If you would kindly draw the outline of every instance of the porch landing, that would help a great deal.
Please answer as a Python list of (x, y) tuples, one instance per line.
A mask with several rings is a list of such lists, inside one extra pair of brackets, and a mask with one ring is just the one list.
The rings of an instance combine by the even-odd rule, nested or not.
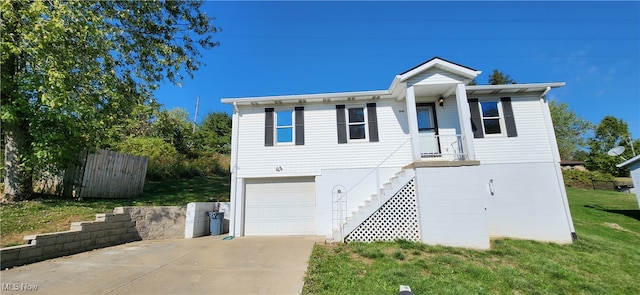
[(452, 167), (475, 166), (480, 166), (480, 161), (475, 160), (453, 161), (449, 161), (443, 160), (439, 161), (427, 160), (417, 161), (403, 167), (403, 169), (425, 168), (426, 167)]

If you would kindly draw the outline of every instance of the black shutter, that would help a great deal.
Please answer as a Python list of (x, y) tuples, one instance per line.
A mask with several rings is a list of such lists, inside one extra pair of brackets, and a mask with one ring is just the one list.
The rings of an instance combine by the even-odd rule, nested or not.
[(372, 142), (379, 142), (378, 131), (377, 115), (376, 108), (376, 103), (367, 103), (367, 109), (369, 133), (369, 141)]
[(338, 143), (347, 143), (346, 121), (345, 114), (345, 105), (336, 105), (337, 125)]
[(265, 108), (265, 146), (273, 146), (274, 144), (274, 108)]
[(510, 97), (501, 97), (501, 101), (502, 107), (504, 114), (506, 128), (508, 137), (517, 137), (517, 132), (512, 108), (511, 99)]
[(304, 107), (295, 107), (295, 145), (304, 145)]
[(484, 137), (482, 125), (482, 119), (481, 121), (479, 106), (478, 99), (469, 99), (468, 101), (470, 110), (471, 118), (471, 123), (474, 136), (474, 138), (482, 138)]

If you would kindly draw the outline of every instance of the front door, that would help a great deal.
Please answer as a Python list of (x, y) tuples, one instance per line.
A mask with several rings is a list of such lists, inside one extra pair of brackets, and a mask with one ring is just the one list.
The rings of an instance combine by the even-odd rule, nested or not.
[(440, 153), (437, 135), (437, 122), (435, 116), (435, 104), (431, 103), (417, 104), (417, 119), (418, 123), (421, 157), (429, 157), (438, 156)]

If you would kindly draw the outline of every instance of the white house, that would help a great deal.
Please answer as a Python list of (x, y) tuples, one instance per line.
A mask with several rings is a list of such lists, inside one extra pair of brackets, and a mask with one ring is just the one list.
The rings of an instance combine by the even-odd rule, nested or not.
[(364, 241), (404, 239), (432, 244), (489, 249), (490, 238), (503, 237), (569, 243), (576, 238), (559, 164), (560, 160), (548, 106), (545, 96), (553, 88), (564, 86), (563, 82), (507, 85), (467, 85), (481, 72), (438, 58), (434, 58), (395, 77), (387, 90), (223, 99), (222, 103), (233, 104), (231, 212), (230, 234), (236, 236), (273, 235), (320, 235), (336, 241)]
[(640, 207), (640, 154), (624, 162), (617, 165), (617, 167), (627, 167), (630, 169), (630, 173), (632, 178), (634, 189), (637, 199), (639, 207)]

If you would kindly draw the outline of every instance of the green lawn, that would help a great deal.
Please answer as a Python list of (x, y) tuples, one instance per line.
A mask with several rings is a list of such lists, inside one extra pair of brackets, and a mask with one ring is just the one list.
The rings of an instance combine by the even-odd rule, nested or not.
[(0, 205), (0, 246), (3, 247), (22, 244), (24, 235), (70, 230), (70, 222), (81, 221), (91, 221), (95, 219), (95, 214), (113, 212), (113, 208), (121, 206), (185, 205), (190, 202), (221, 201), (229, 201), (229, 176), (210, 176), (199, 178), (157, 182), (146, 182), (143, 194), (138, 197), (129, 199), (85, 199), (81, 201), (58, 198), (43, 198), (36, 200), (5, 204)]
[(634, 195), (605, 191), (597, 191), (568, 188), (570, 206), (579, 241), (570, 245), (561, 245), (529, 241), (502, 239), (492, 241), (492, 250), (482, 251), (445, 247), (436, 247), (401, 241), (391, 243), (315, 245), (305, 280), (303, 294), (397, 294), (399, 285), (409, 285), (416, 294), (640, 294), (640, 212)]

